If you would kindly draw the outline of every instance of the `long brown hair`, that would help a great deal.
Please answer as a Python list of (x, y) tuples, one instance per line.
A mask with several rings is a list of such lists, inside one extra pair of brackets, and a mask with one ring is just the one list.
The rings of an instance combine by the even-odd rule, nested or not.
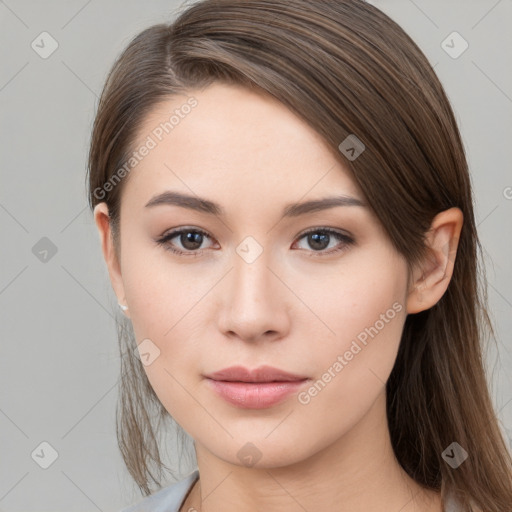
[[(435, 73), (420, 49), (394, 21), (377, 9), (361, 0), (204, 0), (190, 6), (172, 23), (152, 26), (135, 37), (115, 63), (107, 79), (95, 119), (89, 156), (88, 193), (91, 208), (103, 200), (108, 205), (113, 237), (119, 251), (119, 216), (121, 193), (129, 174), (114, 187), (111, 180), (129, 159), (142, 121), (155, 104), (173, 95), (204, 87), (215, 81), (258, 88), (269, 93), (307, 122), (335, 150), (352, 133), (365, 144), (366, 150), (355, 160), (338, 154), (350, 171), (395, 247), (411, 266), (425, 256), (425, 235), (435, 214), (455, 206), (462, 210), (464, 218), (453, 276), (444, 297), (431, 309), (407, 317), (396, 362), (386, 386), (388, 423), (395, 455), (406, 472), (424, 487), (455, 495), (465, 511), (486, 510), (509, 512), (512, 501), (512, 460), (499, 427), (488, 388), (483, 360), (492, 329), (486, 310), (486, 282), (474, 217), (472, 190), (463, 145), (449, 101)], [(162, 485), (151, 469), (163, 470), (157, 437), (162, 420), (169, 416), (149, 384), (141, 363), (131, 355), (136, 345), (130, 326), (118, 323), (122, 366), (117, 425), (119, 446), (128, 469), (144, 494), (151, 494), (150, 482)], [(470, 455), (456, 470), (446, 463), (441, 453), (455, 441)]]

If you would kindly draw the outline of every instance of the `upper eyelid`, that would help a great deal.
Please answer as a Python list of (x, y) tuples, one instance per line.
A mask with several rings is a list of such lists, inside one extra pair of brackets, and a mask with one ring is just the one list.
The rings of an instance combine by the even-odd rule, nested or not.
[[(183, 226), (185, 227), (174, 228), (166, 231), (159, 237), (162, 238), (167, 237), (171, 235), (175, 236), (185, 231), (195, 231), (203, 234), (213, 239), (213, 237), (205, 229), (193, 226)], [(351, 234), (340, 228), (336, 228), (328, 226), (315, 226), (317, 227), (312, 227), (300, 232), (296, 237), (303, 236), (311, 232), (320, 231), (331, 231), (341, 235), (344, 235), (351, 238)]]
[[(328, 232), (333, 235), (337, 235), (343, 239), (354, 241), (354, 237), (349, 233), (338, 228), (334, 228), (327, 226), (318, 226), (309, 228), (299, 233), (293, 240), (300, 240), (305, 236), (312, 232), (323, 231)], [(168, 241), (183, 233), (183, 232), (192, 231), (198, 232), (212, 240), (216, 240), (206, 230), (196, 227), (185, 226), (178, 228), (172, 229), (161, 236), (158, 240), (161, 241), (163, 240)], [(205, 249), (198, 249), (197, 252), (204, 250)], [(185, 251), (191, 253), (196, 251)]]

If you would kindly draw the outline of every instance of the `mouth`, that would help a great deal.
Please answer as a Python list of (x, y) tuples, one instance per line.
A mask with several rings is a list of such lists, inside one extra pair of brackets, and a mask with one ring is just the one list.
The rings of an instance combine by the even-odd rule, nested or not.
[(312, 380), (305, 376), (294, 374), (268, 366), (264, 366), (251, 370), (239, 366), (235, 366), (204, 376), (212, 389), (222, 398), (229, 403), (238, 407), (248, 409), (261, 409), (270, 407), (282, 402), (292, 394), (297, 392), (307, 382)]
[(241, 366), (234, 366), (206, 375), (206, 377), (217, 381), (235, 382), (256, 383), (281, 382), (294, 382), (307, 379), (308, 377), (290, 373), (280, 369), (269, 366), (264, 366), (251, 370), (245, 368)]

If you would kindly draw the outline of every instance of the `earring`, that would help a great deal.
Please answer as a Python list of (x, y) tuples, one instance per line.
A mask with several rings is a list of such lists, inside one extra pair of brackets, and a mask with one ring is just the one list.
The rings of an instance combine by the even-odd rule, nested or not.
[(118, 303), (119, 307), (124, 311), (128, 310), (128, 306), (120, 304), (121, 303)]

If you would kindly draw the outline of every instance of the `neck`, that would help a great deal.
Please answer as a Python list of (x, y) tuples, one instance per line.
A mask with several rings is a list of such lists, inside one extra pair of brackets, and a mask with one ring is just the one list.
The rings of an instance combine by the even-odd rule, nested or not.
[(424, 489), (406, 474), (399, 464), (393, 452), (386, 421), (385, 395), (381, 395), (367, 415), (347, 433), (307, 459), (287, 466), (271, 467), (248, 467), (232, 464), (215, 456), (202, 445), (196, 442), (196, 453), (200, 478), (189, 495), (181, 510), (203, 512), (276, 511), (285, 509), (290, 512), (299, 512), (319, 510), (333, 510), (333, 503), (339, 512), (380, 512), (387, 510), (406, 512), (441, 512), (441, 502), (439, 494)]

